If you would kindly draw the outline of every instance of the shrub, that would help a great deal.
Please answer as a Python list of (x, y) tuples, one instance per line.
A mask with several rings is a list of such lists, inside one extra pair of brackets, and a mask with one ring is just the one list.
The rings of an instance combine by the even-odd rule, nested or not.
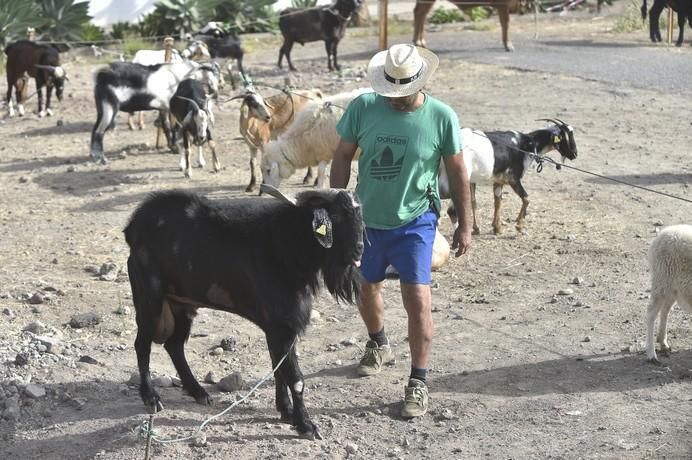
[[(617, 20), (613, 27), (613, 32), (626, 33), (643, 29), (645, 25), (641, 17), (640, 6), (637, 0), (631, 0), (626, 9), (623, 16)], [(666, 15), (661, 15), (662, 20)]]
[(455, 22), (459, 22), (463, 20), (462, 14), (458, 8), (454, 8), (450, 9), (446, 8), (438, 8), (433, 11), (429, 21), (434, 24), (442, 24)]

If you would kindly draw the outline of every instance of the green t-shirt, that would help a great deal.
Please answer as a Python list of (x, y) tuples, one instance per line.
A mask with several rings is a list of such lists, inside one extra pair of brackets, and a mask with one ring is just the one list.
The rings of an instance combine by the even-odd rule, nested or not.
[(412, 113), (393, 110), (385, 98), (374, 93), (365, 93), (352, 101), (337, 125), (337, 132), (345, 141), (357, 144), (362, 150), (359, 160), (359, 171), (356, 192), (362, 204), (363, 215), (366, 226), (377, 229), (390, 229), (400, 227), (420, 216), (433, 204), (438, 211), (441, 207), (438, 189), (438, 170), (441, 157), (458, 153), (461, 149), (461, 134), (457, 115), (449, 106), (426, 94), (424, 104)]

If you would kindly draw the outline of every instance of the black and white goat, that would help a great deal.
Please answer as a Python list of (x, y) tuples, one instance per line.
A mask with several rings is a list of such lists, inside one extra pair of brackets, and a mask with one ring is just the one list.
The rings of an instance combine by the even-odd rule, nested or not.
[[(164, 409), (161, 398), (152, 385), (150, 374), (151, 343), (164, 344), (186, 391), (200, 404), (212, 404), (212, 398), (193, 376), (183, 351), (197, 310), (203, 307), (234, 313), (256, 324), (265, 334), (272, 365), (278, 368), (275, 374), (275, 403), (282, 420), (293, 424), (303, 436), (320, 439), (317, 428), (308, 415), (304, 402), (304, 382), (294, 345), (309, 323), (313, 297), (322, 285), (336, 298), (353, 304), (359, 293), (360, 281), (358, 265), (363, 251), (363, 223), (360, 207), (351, 193), (344, 190), (305, 191), (293, 199), (276, 200), (257, 197), (241, 199), (210, 201), (199, 196), (182, 192), (155, 193), (134, 212), (124, 232), (129, 248), (128, 271), (136, 313), (137, 333), (135, 345), (140, 376), (140, 395), (146, 407), (153, 413)], [(272, 189), (265, 192), (278, 196), (278, 191)]]
[(328, 70), (340, 69), (337, 59), (337, 48), (339, 41), (343, 38), (347, 24), (351, 16), (360, 5), (361, 0), (337, 0), (333, 5), (322, 6), (310, 8), (287, 8), (280, 13), (279, 22), (279, 27), (283, 36), (284, 40), (279, 52), (278, 67), (281, 68), (283, 57), (286, 56), (290, 70), (296, 70), (292, 63), (290, 55), (294, 42), (303, 45), (307, 42), (324, 40), (328, 59)]
[[(195, 78), (205, 83), (215, 95), (218, 91), (218, 68), (208, 64), (201, 64), (191, 61), (145, 66), (138, 64), (123, 62), (115, 62), (97, 72), (94, 91), (97, 113), (97, 119), (92, 130), (90, 154), (93, 158), (105, 164), (107, 161), (103, 151), (103, 134), (114, 126), (118, 111), (131, 112), (146, 110), (168, 111), (169, 102), (177, 88), (179, 82), (186, 78)], [(172, 147), (168, 118), (161, 116), (169, 147)]]
[[(500, 216), (503, 185), (509, 185), (522, 200), (522, 205), (516, 221), (516, 229), (520, 232), (524, 231), (526, 211), (529, 204), (528, 194), (520, 181), (534, 160), (534, 156), (542, 156), (556, 149), (564, 159), (574, 160), (577, 156), (577, 148), (572, 127), (557, 119), (550, 119), (552, 126), (527, 133), (522, 133), (515, 131), (479, 131), (466, 128), (462, 129), (464, 159), (471, 184), (471, 196), (473, 215), (473, 234), (480, 233), (476, 218), (476, 201), (475, 192), (477, 183), (488, 182), (493, 183), (494, 197), (494, 208), (493, 229), (495, 234), (502, 233), (501, 214)], [(449, 199), (449, 184), (445, 169), (441, 163), (439, 182), (440, 197)], [(447, 211), (453, 223), (458, 219), (452, 203)]]
[(211, 102), (205, 91), (202, 83), (193, 79), (185, 79), (178, 85), (177, 89), (170, 102), (170, 114), (174, 122), (172, 143), (176, 146), (176, 138), (178, 133), (182, 135), (183, 148), (181, 152), (180, 167), (185, 173), (185, 177), (191, 177), (190, 146), (190, 139), (198, 148), (198, 165), (201, 169), (205, 164), (203, 156), (203, 144), (208, 143), (212, 153), (214, 169), (215, 173), (220, 170), (220, 165), (216, 155), (215, 144), (212, 138), (210, 128), (214, 123), (214, 117), (211, 107)]

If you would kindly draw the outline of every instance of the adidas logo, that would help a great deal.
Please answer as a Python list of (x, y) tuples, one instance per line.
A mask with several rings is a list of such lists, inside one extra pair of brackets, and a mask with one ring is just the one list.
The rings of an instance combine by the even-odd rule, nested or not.
[(372, 178), (384, 181), (391, 181), (397, 178), (401, 172), (403, 161), (403, 156), (396, 162), (394, 162), (393, 153), (389, 147), (386, 147), (382, 154), (379, 162), (376, 160), (372, 160), (371, 165), (371, 176)]

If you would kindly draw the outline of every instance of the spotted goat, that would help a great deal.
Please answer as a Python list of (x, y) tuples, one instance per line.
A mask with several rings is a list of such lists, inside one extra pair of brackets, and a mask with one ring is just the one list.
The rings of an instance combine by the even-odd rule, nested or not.
[(185, 389), (199, 404), (212, 404), (212, 398), (194, 377), (186, 360), (184, 350), (197, 310), (204, 307), (234, 313), (256, 324), (265, 334), (274, 373), (276, 405), (282, 420), (293, 424), (300, 434), (309, 438), (321, 438), (317, 426), (311, 421), (304, 403), (305, 381), (298, 364), (296, 341), (309, 324), (313, 298), (322, 285), (338, 300), (354, 303), (359, 294), (360, 274), (358, 267), (363, 250), (363, 224), (360, 206), (351, 192), (336, 189), (302, 192), (294, 199), (282, 195), (276, 189), (263, 186), (265, 192), (281, 199), (257, 197), (212, 201), (193, 194), (177, 191), (155, 193), (141, 204), (133, 214), (124, 232), (130, 251), (127, 265), (136, 315), (137, 331), (135, 346), (140, 376), (140, 395), (146, 407), (153, 413), (164, 409), (161, 398), (152, 385), (149, 366), (152, 342), (164, 344)]

